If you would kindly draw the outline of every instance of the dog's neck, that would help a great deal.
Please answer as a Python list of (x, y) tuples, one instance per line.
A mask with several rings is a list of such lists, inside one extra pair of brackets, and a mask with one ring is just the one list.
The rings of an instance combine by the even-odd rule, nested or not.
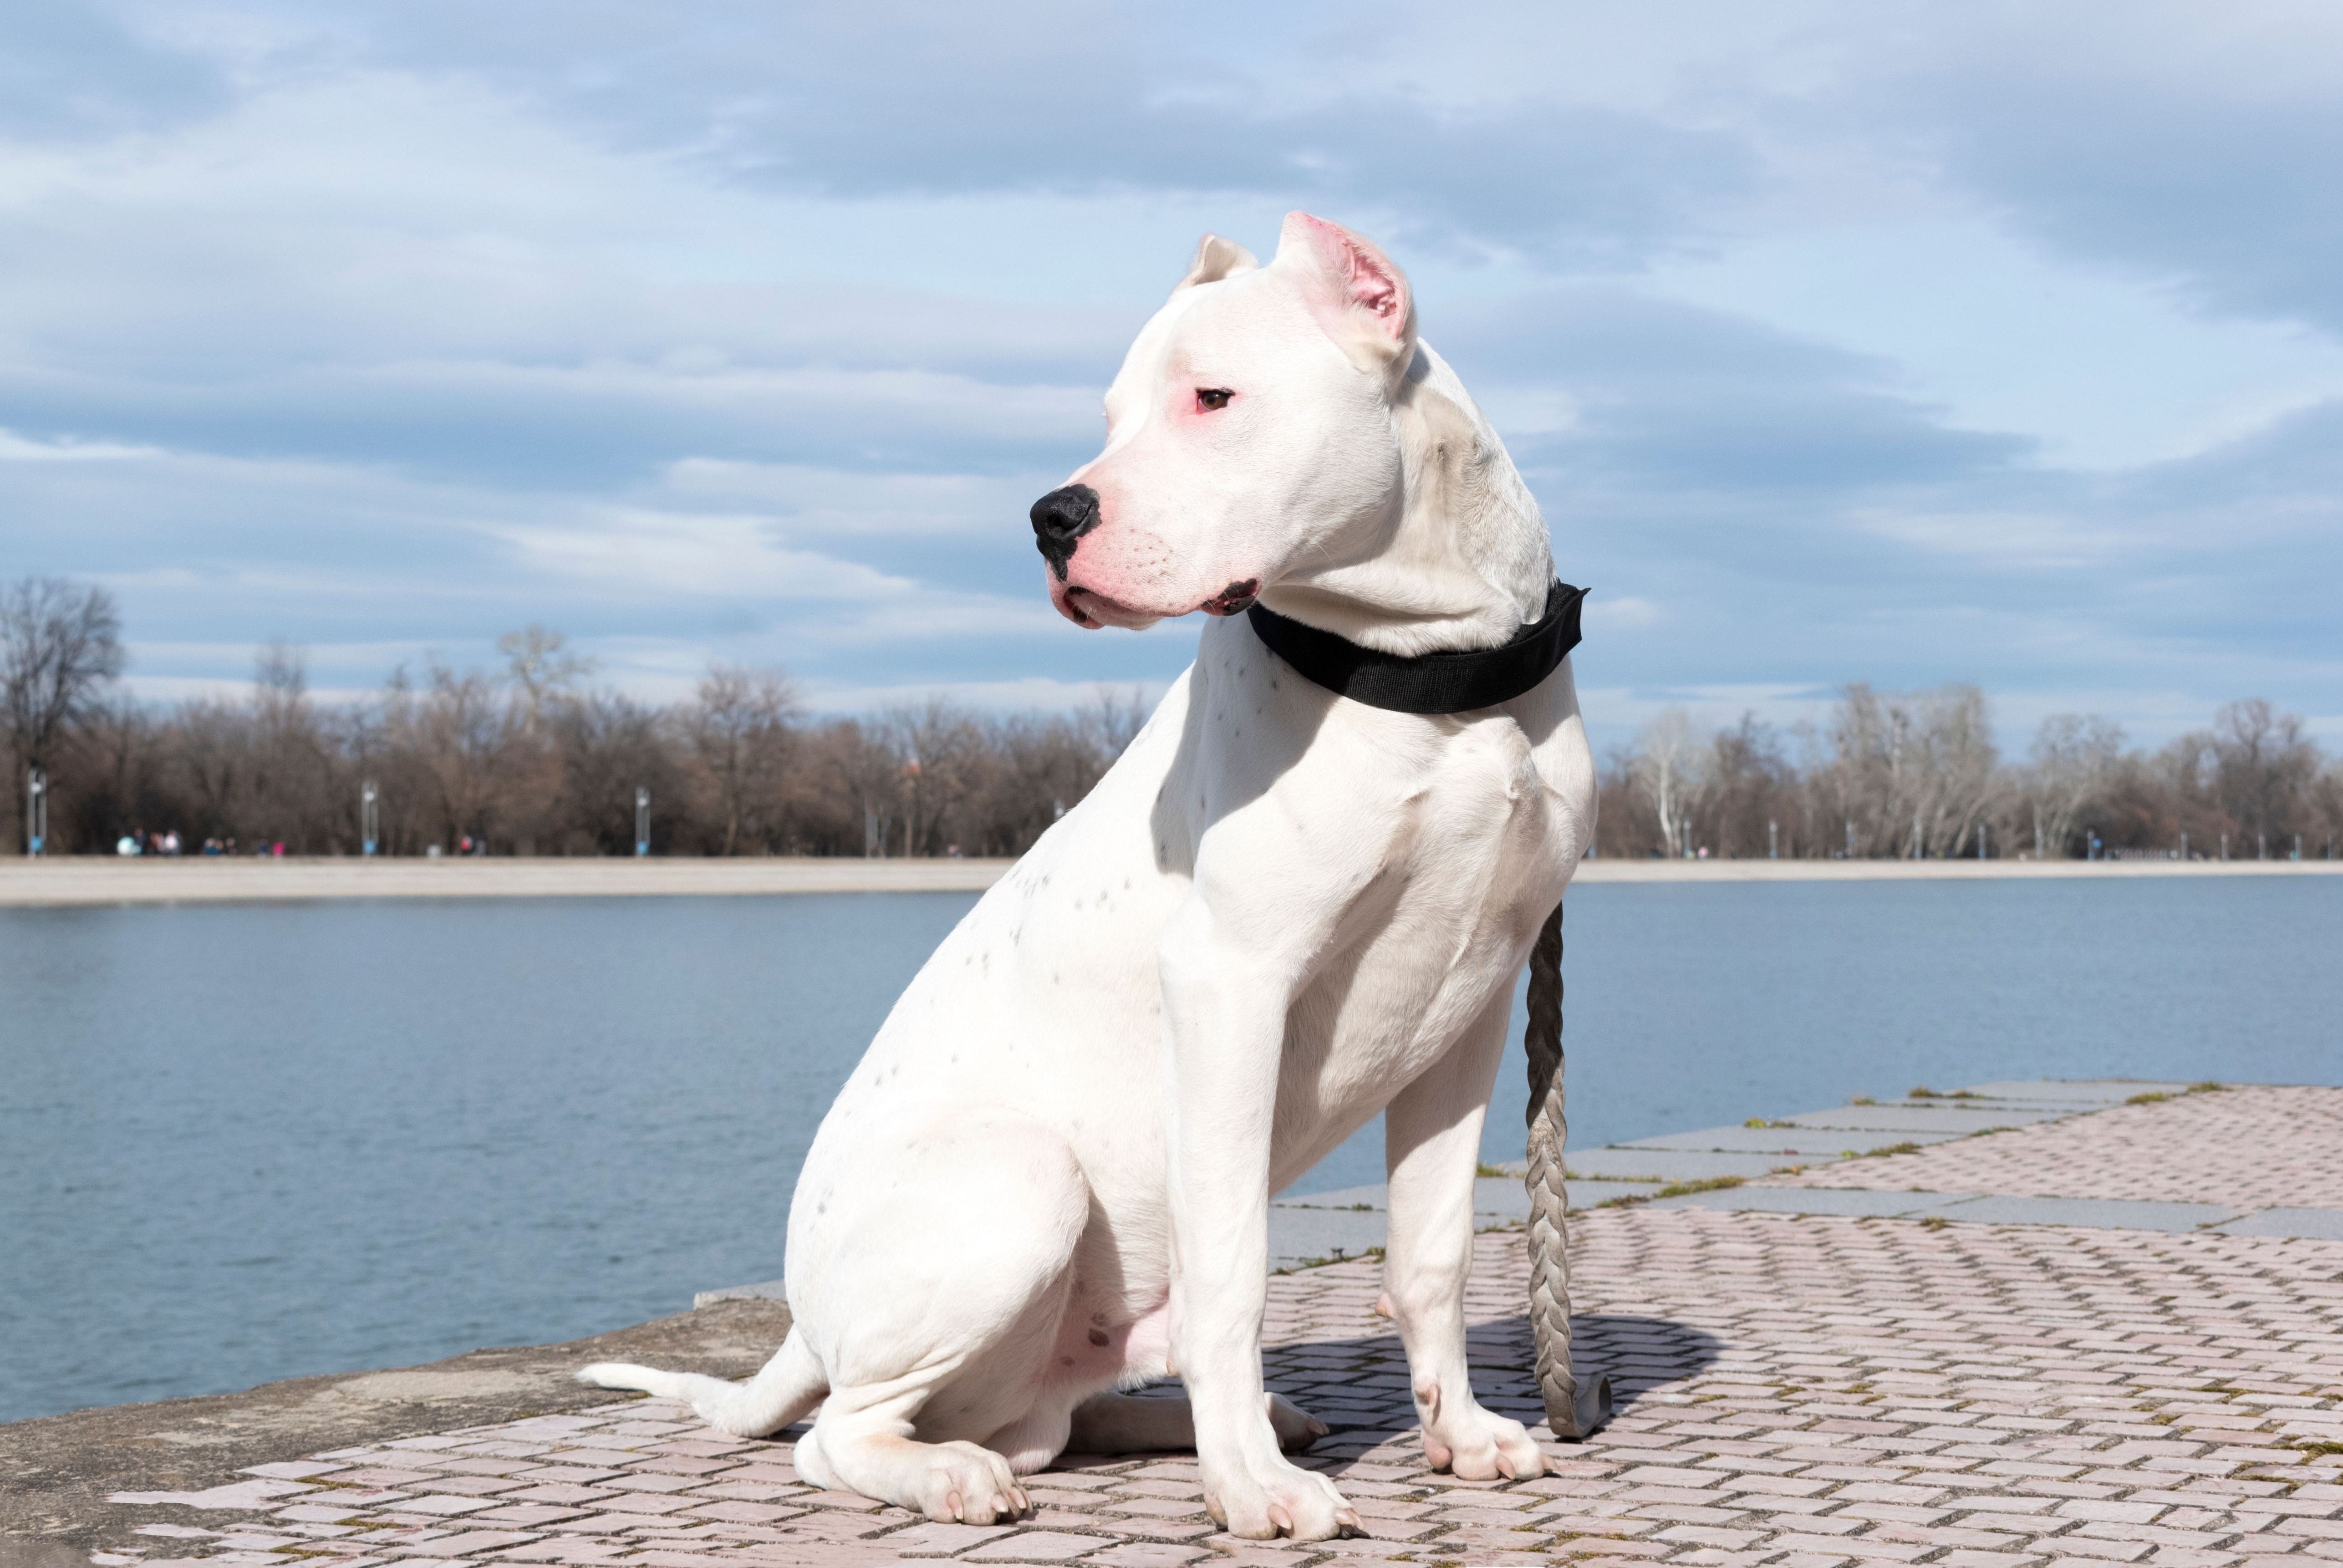
[(1447, 364), (1420, 341), (1393, 403), (1403, 451), (1403, 494), (1393, 516), (1350, 558), (1291, 573), (1262, 594), (1262, 602), (1273, 610), (1375, 650), (1404, 656), (1500, 646), (1542, 615), (1554, 571), (1543, 516), (1495, 433)]

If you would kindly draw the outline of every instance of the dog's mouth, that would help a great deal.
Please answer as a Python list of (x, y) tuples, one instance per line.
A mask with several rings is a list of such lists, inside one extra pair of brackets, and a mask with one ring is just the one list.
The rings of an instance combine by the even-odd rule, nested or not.
[(1218, 594), (1206, 600), (1200, 608), (1208, 614), (1222, 617), (1236, 615), (1249, 608), (1257, 599), (1261, 586), (1259, 578), (1248, 578), (1231, 583)]
[[(1065, 618), (1087, 630), (1111, 626), (1141, 630), (1170, 615), (1184, 614), (1189, 611), (1165, 611), (1132, 606), (1082, 584), (1051, 584), (1051, 603)], [(1249, 578), (1232, 582), (1216, 594), (1192, 608), (1219, 618), (1241, 614), (1257, 600), (1261, 579)]]
[(1061, 614), (1085, 629), (1096, 629), (1106, 625), (1141, 630), (1161, 618), (1161, 615), (1128, 605), (1091, 588), (1077, 585), (1052, 584), (1051, 598)]

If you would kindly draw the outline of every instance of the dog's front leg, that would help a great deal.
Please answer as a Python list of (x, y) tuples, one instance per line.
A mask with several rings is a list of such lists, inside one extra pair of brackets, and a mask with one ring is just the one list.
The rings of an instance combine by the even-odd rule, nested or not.
[(1233, 1535), (1321, 1540), (1359, 1530), (1358, 1519), (1329, 1481), (1286, 1460), (1265, 1407), (1260, 1342), (1266, 1291), (1268, 1183), (1273, 1117), (1287, 1013), (1296, 978), (1275, 956), (1282, 944), (1230, 929), (1197, 896), (1171, 922), (1159, 950), (1166, 1036), (1169, 1192), (1175, 1263), (1172, 1319), (1175, 1362), (1188, 1388), (1207, 1509)]
[(1451, 1052), (1405, 1088), (1386, 1108), (1389, 1226), (1384, 1282), (1409, 1361), (1412, 1387), (1429, 1464), (1464, 1479), (1529, 1478), (1543, 1474), (1543, 1455), (1521, 1423), (1480, 1406), (1470, 1385), (1463, 1300), (1472, 1261), (1473, 1199), (1481, 1132), (1510, 1017), (1512, 989), (1507, 986)]

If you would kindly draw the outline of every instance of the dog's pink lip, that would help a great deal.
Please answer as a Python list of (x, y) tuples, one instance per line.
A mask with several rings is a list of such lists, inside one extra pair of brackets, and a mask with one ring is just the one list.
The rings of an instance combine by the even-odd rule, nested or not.
[(1133, 607), (1095, 589), (1080, 585), (1071, 585), (1067, 591), (1067, 598), (1071, 606), (1094, 624), (1122, 626), (1128, 628), (1142, 627), (1161, 618), (1161, 613)]

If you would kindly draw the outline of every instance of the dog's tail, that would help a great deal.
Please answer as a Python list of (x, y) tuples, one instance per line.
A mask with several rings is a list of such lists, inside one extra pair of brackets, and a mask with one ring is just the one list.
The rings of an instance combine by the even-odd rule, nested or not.
[(803, 1417), (829, 1392), (826, 1375), (801, 1334), (793, 1327), (779, 1349), (754, 1378), (741, 1384), (699, 1373), (667, 1372), (628, 1363), (594, 1363), (573, 1374), (581, 1383), (602, 1388), (633, 1390), (687, 1402), (709, 1423), (734, 1436), (764, 1437)]

